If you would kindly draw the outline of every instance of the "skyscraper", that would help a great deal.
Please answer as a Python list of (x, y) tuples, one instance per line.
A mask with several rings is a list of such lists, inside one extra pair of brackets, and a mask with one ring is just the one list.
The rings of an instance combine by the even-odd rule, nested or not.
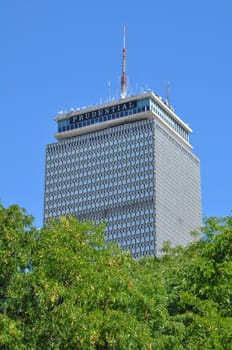
[(97, 223), (104, 220), (107, 225), (105, 234), (107, 240), (116, 242), (125, 250), (129, 249), (134, 257), (159, 254), (164, 242), (168, 240), (174, 245), (185, 245), (192, 240), (190, 231), (201, 227), (200, 161), (193, 152), (189, 139), (192, 130), (174, 112), (167, 103), (151, 91), (135, 96), (126, 97), (125, 53), (125, 41), (124, 39), (123, 64), (121, 86), (121, 99), (94, 107), (58, 115), (55, 119), (59, 127), (55, 136), (58, 141), (46, 147), (46, 162), (44, 208), (44, 223), (51, 217), (72, 214), (80, 220), (93, 220)]

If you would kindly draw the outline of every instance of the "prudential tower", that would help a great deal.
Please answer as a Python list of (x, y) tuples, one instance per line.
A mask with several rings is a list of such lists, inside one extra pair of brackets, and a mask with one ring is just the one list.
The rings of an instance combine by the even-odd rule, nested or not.
[(191, 231), (200, 228), (201, 222), (200, 161), (194, 153), (189, 138), (192, 130), (174, 112), (167, 101), (163, 101), (157, 94), (151, 91), (133, 96), (127, 96), (125, 29), (124, 29), (121, 86), (121, 94), (120, 99), (101, 105), (58, 115), (55, 119), (57, 125), (56, 142), (46, 146), (46, 160), (44, 206), (44, 223), (51, 217), (55, 218), (71, 214), (80, 220), (92, 220), (98, 223), (103, 220), (107, 223), (105, 235), (107, 240), (116, 242), (124, 250), (130, 250), (133, 257), (137, 258), (149, 255), (155, 256), (159, 254), (164, 242), (168, 240), (173, 245), (186, 245), (192, 240)]

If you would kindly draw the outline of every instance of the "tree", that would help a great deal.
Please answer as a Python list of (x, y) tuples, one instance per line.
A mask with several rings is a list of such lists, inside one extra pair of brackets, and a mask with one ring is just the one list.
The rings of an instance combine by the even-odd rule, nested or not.
[(202, 230), (202, 238), (185, 248), (170, 248), (167, 244), (162, 257), (141, 259), (137, 261), (131, 257), (129, 253), (124, 253), (113, 244), (106, 243), (104, 237), (104, 225), (95, 226), (92, 222), (79, 222), (73, 217), (62, 217), (58, 220), (51, 220), (47, 226), (37, 230), (33, 225), (33, 218), (16, 205), (6, 209), (0, 206), (0, 349), (5, 350), (84, 349), (109, 350), (139, 349), (143, 350), (220, 349), (231, 349), (232, 310), (231, 306), (232, 280), (232, 221), (231, 217), (219, 219), (213, 218), (207, 219)]
[[(7, 209), (1, 208), (2, 217), (7, 216), (11, 211), (13, 214), (5, 226), (4, 234), (1, 238), (1, 242), (7, 242), (0, 246), (5, 252), (5, 263), (12, 278), (4, 280), (4, 289), (2, 293), (1, 314), (11, 321), (17, 335), (18, 343), (14, 344), (7, 340), (11, 335), (8, 329), (4, 328), (2, 332), (1, 349), (137, 349), (149, 349), (154, 341), (154, 336), (167, 320), (165, 289), (158, 277), (155, 283), (156, 273), (148, 262), (142, 264), (131, 258), (129, 254), (124, 254), (114, 245), (105, 243), (104, 236), (104, 225), (94, 226), (91, 222), (81, 223), (71, 217), (67, 218), (61, 217), (59, 221), (52, 220), (47, 227), (37, 230), (31, 226), (31, 218), (26, 216), (24, 211), (17, 207)], [(161, 344), (163, 339), (155, 341)]]
[(11, 295), (15, 276), (19, 274), (19, 271), (25, 269), (29, 264), (31, 252), (29, 248), (33, 246), (33, 237), (34, 229), (32, 225), (33, 220), (31, 216), (26, 215), (25, 210), (22, 209), (15, 205), (5, 209), (0, 204), (0, 349), (23, 349), (22, 343), (23, 333), (20, 322), (15, 316), (14, 312), (10, 312), (13, 303)]
[(159, 260), (159, 267), (165, 276), (166, 282), (166, 288), (169, 296), (168, 307), (169, 313), (171, 318), (183, 326), (181, 343), (184, 349), (232, 349), (232, 298), (232, 217), (218, 218), (212, 217), (205, 220), (205, 224), (202, 230), (202, 239), (198, 240), (190, 245), (186, 248), (181, 248), (167, 249), (168, 253)]

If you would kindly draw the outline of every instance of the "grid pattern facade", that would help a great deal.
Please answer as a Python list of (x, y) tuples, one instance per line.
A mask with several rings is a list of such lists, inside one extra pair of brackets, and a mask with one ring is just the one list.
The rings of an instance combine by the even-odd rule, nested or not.
[(155, 182), (154, 159), (154, 120), (150, 119), (126, 124), (96, 132), (69, 138), (47, 146), (46, 158), (45, 198), (44, 219), (45, 223), (49, 217), (58, 217), (62, 215), (72, 214), (80, 220), (92, 219), (97, 223), (104, 219), (107, 224), (106, 233), (106, 239), (117, 243), (125, 250), (130, 250), (134, 257), (139, 257), (143, 255), (155, 255)]
[(200, 161), (193, 153), (188, 140), (188, 133), (192, 130), (186, 128), (186, 134), (178, 118), (168, 118), (168, 113), (160, 108), (160, 101), (156, 105), (143, 97), (137, 104), (137, 108), (145, 108), (137, 111), (136, 117), (140, 112), (146, 113), (147, 119), (122, 121), (110, 127), (105, 120), (106, 128), (70, 137), (66, 137), (55, 143), (46, 146), (46, 163), (44, 209), (44, 222), (46, 223), (48, 219), (70, 214), (81, 220), (92, 220), (98, 223), (104, 220), (106, 224), (106, 239), (117, 243), (124, 250), (130, 250), (133, 257), (138, 258), (142, 256), (159, 254), (164, 242), (168, 240), (174, 245), (187, 245), (192, 239), (190, 231), (201, 227)]
[(186, 245), (192, 240), (191, 231), (198, 229), (201, 225), (201, 203), (200, 180), (200, 164), (199, 160), (192, 152), (192, 151), (170, 132), (160, 124), (156, 122), (155, 135), (155, 157), (156, 179), (156, 213), (157, 251), (159, 252), (165, 241), (169, 241), (173, 246), (180, 245)]

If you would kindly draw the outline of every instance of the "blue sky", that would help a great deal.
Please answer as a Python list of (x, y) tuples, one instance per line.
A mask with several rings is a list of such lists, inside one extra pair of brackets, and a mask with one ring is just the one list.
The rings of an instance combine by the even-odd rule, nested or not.
[(108, 99), (108, 82), (111, 81), (111, 95), (117, 97), (119, 93), (119, 79), (121, 72), (122, 30), (124, 23), (127, 28), (127, 72), (129, 80), (129, 92), (134, 93), (150, 88), (160, 95), (165, 96), (164, 81), (170, 81), (170, 101), (176, 112), (193, 130), (190, 141), (201, 161), (202, 204), (203, 216), (223, 216), (230, 215), (232, 194), (232, 166), (231, 162), (232, 144), (231, 134), (232, 126), (232, 68), (232, 2), (228, 0), (188, 0), (168, 0), (164, 1), (148, 0), (141, 1), (117, 0), (82, 1), (76, 0), (0, 0), (0, 105), (1, 135), (0, 140), (1, 160), (0, 183), (0, 200), (5, 207), (16, 202), (36, 218), (36, 225), (42, 226), (45, 156), (45, 145), (55, 141), (53, 135), (56, 131), (56, 124), (53, 120), (58, 111), (97, 104)]

